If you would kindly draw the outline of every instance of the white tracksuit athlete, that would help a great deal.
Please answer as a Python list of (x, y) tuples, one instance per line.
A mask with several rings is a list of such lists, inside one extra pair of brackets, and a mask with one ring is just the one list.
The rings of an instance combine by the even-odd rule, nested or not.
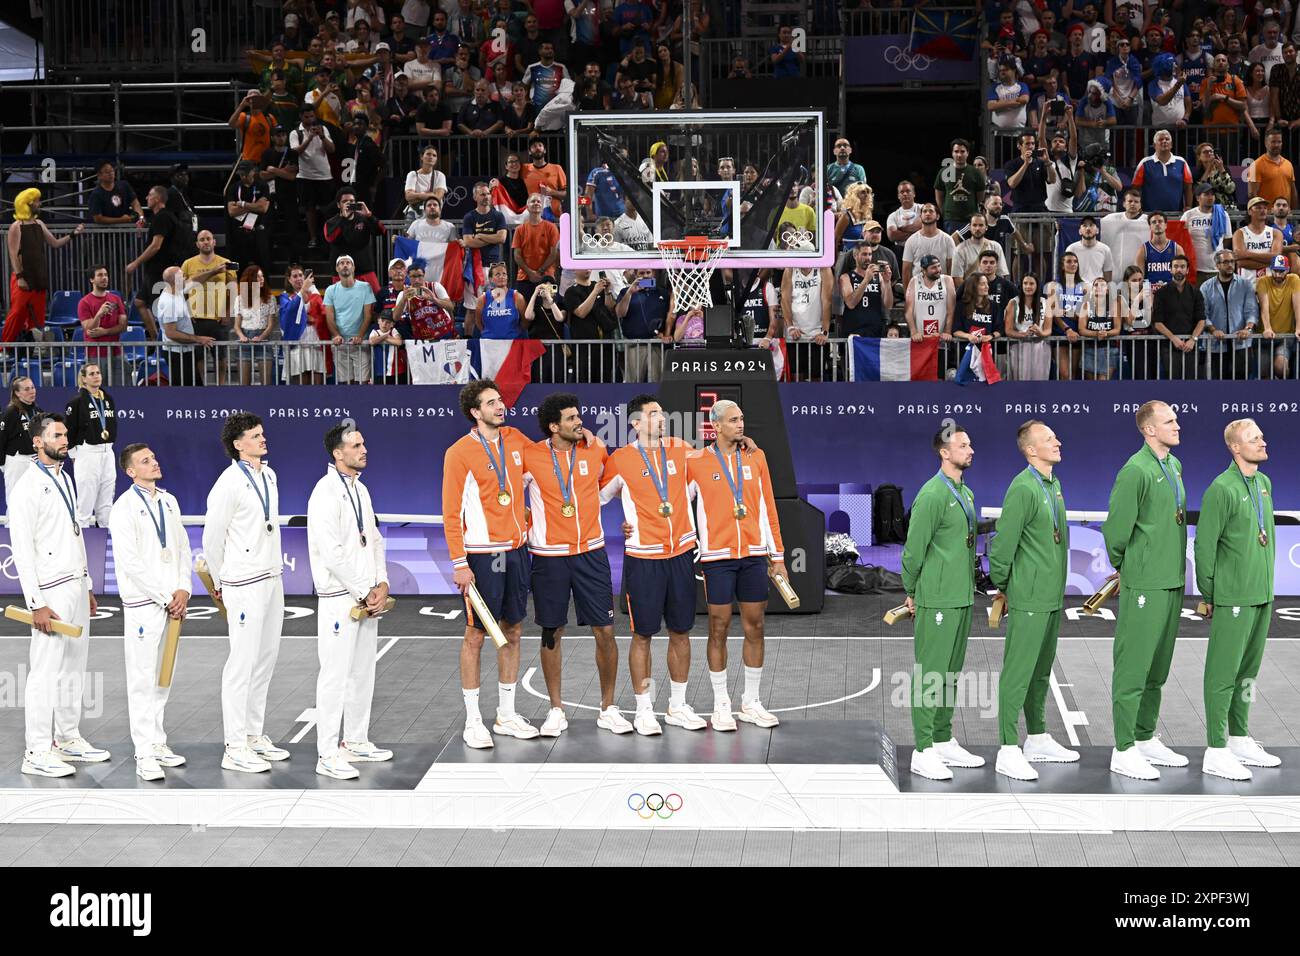
[(157, 686), (168, 616), (166, 608), (176, 590), (191, 591), (191, 551), (176, 498), (162, 489), (151, 491), (134, 484), (113, 503), (109, 523), (119, 595), (123, 606), (125, 666), (131, 734), (136, 756), (153, 756), (153, 746), (166, 744), (163, 716), (170, 689)]
[(385, 545), (378, 531), (369, 491), (358, 478), (343, 476), (332, 464), (311, 493), (307, 513), (308, 547), (314, 587), (318, 597), (318, 653), (320, 668), (318, 677), (316, 711), (319, 756), (329, 756), (339, 749), (341, 725), (345, 742), (367, 742), (375, 674), (378, 618), (363, 617), (359, 622), (351, 619), (350, 612), (378, 584), (387, 583)]
[(246, 747), (248, 736), (262, 735), (267, 693), (278, 653), (284, 614), (282, 571), (283, 560), (278, 504), (278, 485), (274, 471), (264, 463), (260, 469), (235, 461), (219, 476), (209, 493), (202, 544), (209, 570), (227, 608), (230, 651), (222, 675), (223, 732), (227, 746)]

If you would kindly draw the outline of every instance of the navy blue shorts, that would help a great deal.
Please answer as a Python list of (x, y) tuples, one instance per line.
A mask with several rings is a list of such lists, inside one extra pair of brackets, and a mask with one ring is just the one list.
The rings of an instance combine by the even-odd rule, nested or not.
[(688, 633), (693, 626), (696, 607), (696, 592), (694, 554), (690, 551), (669, 559), (647, 559), (624, 556), (624, 581), (633, 633), (648, 637), (654, 636), (665, 622), (669, 632)]
[(558, 628), (567, 624), (570, 593), (577, 612), (578, 626), (612, 626), (614, 619), (611, 573), (607, 553), (601, 548), (576, 555), (556, 556), (532, 555), (532, 586), (536, 624), (545, 628)]
[(706, 602), (712, 605), (731, 605), (733, 601), (749, 602), (766, 602), (768, 597), (767, 557), (749, 557), (744, 559), (715, 561), (702, 564)]
[[(530, 581), (530, 556), (525, 545), (510, 551), (481, 554), (467, 554), (468, 565), (475, 575), (475, 584), (487, 607), (500, 624), (515, 624), (523, 621), (526, 615)], [(467, 612), (470, 625), (482, 629), (474, 619), (473, 611), (466, 600)], [(493, 562), (504, 562), (504, 570)]]

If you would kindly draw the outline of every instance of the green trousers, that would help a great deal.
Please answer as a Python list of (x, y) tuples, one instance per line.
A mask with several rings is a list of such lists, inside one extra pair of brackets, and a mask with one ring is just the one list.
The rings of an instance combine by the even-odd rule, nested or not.
[(1019, 716), (1023, 707), (1028, 735), (1046, 733), (1045, 707), (1056, 650), (1062, 611), (1034, 612), (1013, 610), (1009, 612), (1003, 664), (998, 687), (998, 711), (1000, 742), (1004, 745), (1018, 745), (1020, 741), (1018, 730)]
[(1183, 589), (1136, 590), (1121, 585), (1118, 619), (1113, 648), (1112, 706), (1116, 750), (1124, 751), (1133, 746), (1136, 740), (1146, 741), (1153, 737), (1158, 720), (1163, 686), (1168, 676), (1176, 639), (1182, 604)]
[(952, 718), (956, 700), (958, 675), (964, 664), (972, 616), (972, 607), (935, 609), (917, 606), (915, 615), (914, 648), (916, 665), (913, 676), (911, 710), (916, 749), (925, 750), (937, 742), (946, 742), (952, 738)]
[(1255, 683), (1264, 653), (1272, 608), (1270, 604), (1242, 607), (1216, 606), (1212, 617), (1203, 684), (1207, 729), (1207, 746), (1221, 749), (1227, 745), (1227, 735), (1248, 736), (1248, 722), (1250, 705), (1255, 695)]

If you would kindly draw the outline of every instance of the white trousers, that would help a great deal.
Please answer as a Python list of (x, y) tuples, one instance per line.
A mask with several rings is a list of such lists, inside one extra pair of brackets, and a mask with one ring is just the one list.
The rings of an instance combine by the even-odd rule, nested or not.
[(93, 518), (99, 527), (107, 529), (114, 496), (116, 480), (116, 462), (112, 444), (98, 445), (81, 445), (76, 448), (73, 473), (77, 490), (76, 515), (79, 524), (83, 527), (89, 527)]
[(67, 740), (78, 737), (89, 647), (89, 592), (84, 576), (42, 591), (44, 601), (63, 621), (83, 627), (82, 637), (74, 638), (52, 633), (47, 635), (33, 628), (29, 654), (29, 669), (25, 691), (25, 726), (26, 748), (30, 751), (45, 751), (51, 748), (52, 740)]
[(153, 756), (153, 745), (166, 744), (167, 740), (163, 726), (164, 710), (171, 689), (157, 686), (168, 619), (167, 611), (154, 602), (137, 607), (123, 607), (124, 631), (124, 652), (130, 728), (136, 756)]
[(318, 646), (319, 670), (316, 695), (316, 716), (318, 735), (318, 754), (323, 757), (331, 755), (339, 748), (341, 726), (344, 742), (368, 741), (376, 665), (378, 619), (366, 617), (359, 621), (352, 620), (349, 613), (356, 603), (349, 595), (318, 599)]
[(227, 746), (246, 746), (246, 736), (260, 736), (263, 732), (267, 695), (278, 652), (284, 616), (284, 598), (282, 577), (277, 576), (246, 586), (222, 588), (222, 597), (227, 609), (230, 650), (222, 675), (223, 734)]
[(14, 487), (19, 479), (33, 463), (33, 456), (23, 455), (10, 455), (5, 459), (4, 468), (4, 483), (6, 503), (11, 499)]

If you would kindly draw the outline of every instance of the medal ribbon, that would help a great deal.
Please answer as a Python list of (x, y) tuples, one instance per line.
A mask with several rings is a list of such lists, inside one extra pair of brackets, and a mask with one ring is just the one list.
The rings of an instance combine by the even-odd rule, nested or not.
[(1258, 529), (1260, 535), (1266, 534), (1266, 525), (1263, 507), (1262, 492), (1258, 489), (1257, 480), (1252, 481), (1242, 474), (1242, 481), (1246, 486), (1250, 500), (1256, 512)]
[(576, 458), (576, 447), (570, 450), (568, 474), (568, 480), (566, 484), (561, 472), (554, 446), (548, 442), (551, 457), (556, 478), (559, 485), (563, 503), (567, 507), (570, 503), (573, 486), (573, 471)]
[(340, 472), (336, 472), (342, 482), (352, 510), (356, 519), (358, 534), (364, 537), (363, 505), (360, 501), (359, 492), (356, 493), (355, 499), (352, 487), (349, 482), (347, 477)]
[(264, 513), (264, 520), (270, 523), (270, 504), (269, 487), (265, 472), (262, 472), (263, 491), (259, 491), (250, 469), (245, 462), (239, 459), (238, 464), (258, 498)]
[(134, 490), (144, 504), (146, 512), (155, 528), (161, 548), (167, 549), (165, 520), (161, 495), (157, 496), (158, 520), (154, 520), (153, 513), (147, 497), (138, 485), (133, 485)]
[(738, 445), (735, 453), (736, 459), (735, 480), (728, 469), (727, 463), (716, 442), (712, 446), (715, 455), (722, 466), (723, 473), (731, 490), (735, 504), (738, 508), (743, 506), (743, 475), (741, 463), (740, 449)]
[(505, 493), (506, 487), (504, 443), (502, 444), (501, 459), (499, 465), (490, 444), (479, 431), (475, 430), (474, 434), (482, 445), (497, 476), (499, 489), (499, 493)]
[(969, 535), (974, 536), (976, 532), (976, 517), (972, 506), (954, 484), (948, 478), (941, 470), (938, 474), (949, 488), (951, 493), (961, 505), (968, 524), (968, 531)]
[(666, 465), (666, 452), (661, 444), (659, 447), (663, 472), (661, 480), (660, 472), (655, 469), (651, 456), (647, 456), (645, 449), (637, 442), (636, 447), (651, 477), (662, 504), (668, 502), (668, 489)]
[(1037, 469), (1031, 465), (1027, 468), (1034, 476), (1037, 480), (1045, 496), (1045, 501), (1048, 506), (1052, 521), (1054, 534), (1059, 535), (1059, 522), (1057, 509), (1054, 502), (1051, 498), (1046, 485)]
[(37, 458), (34, 463), (50, 478), (64, 503), (76, 532), (80, 535), (80, 527), (77, 521), (73, 502), (75, 498), (75, 485), (70, 494), (65, 493), (65, 486), (70, 480), (65, 472), (60, 471), (61, 483), (41, 461)]
[(1181, 513), (1183, 510), (1182, 490), (1176, 474), (1171, 475), (1169, 470), (1167, 470), (1164, 461), (1157, 457), (1157, 462), (1173, 490), (1175, 498), (1176, 507), (1176, 511)]

